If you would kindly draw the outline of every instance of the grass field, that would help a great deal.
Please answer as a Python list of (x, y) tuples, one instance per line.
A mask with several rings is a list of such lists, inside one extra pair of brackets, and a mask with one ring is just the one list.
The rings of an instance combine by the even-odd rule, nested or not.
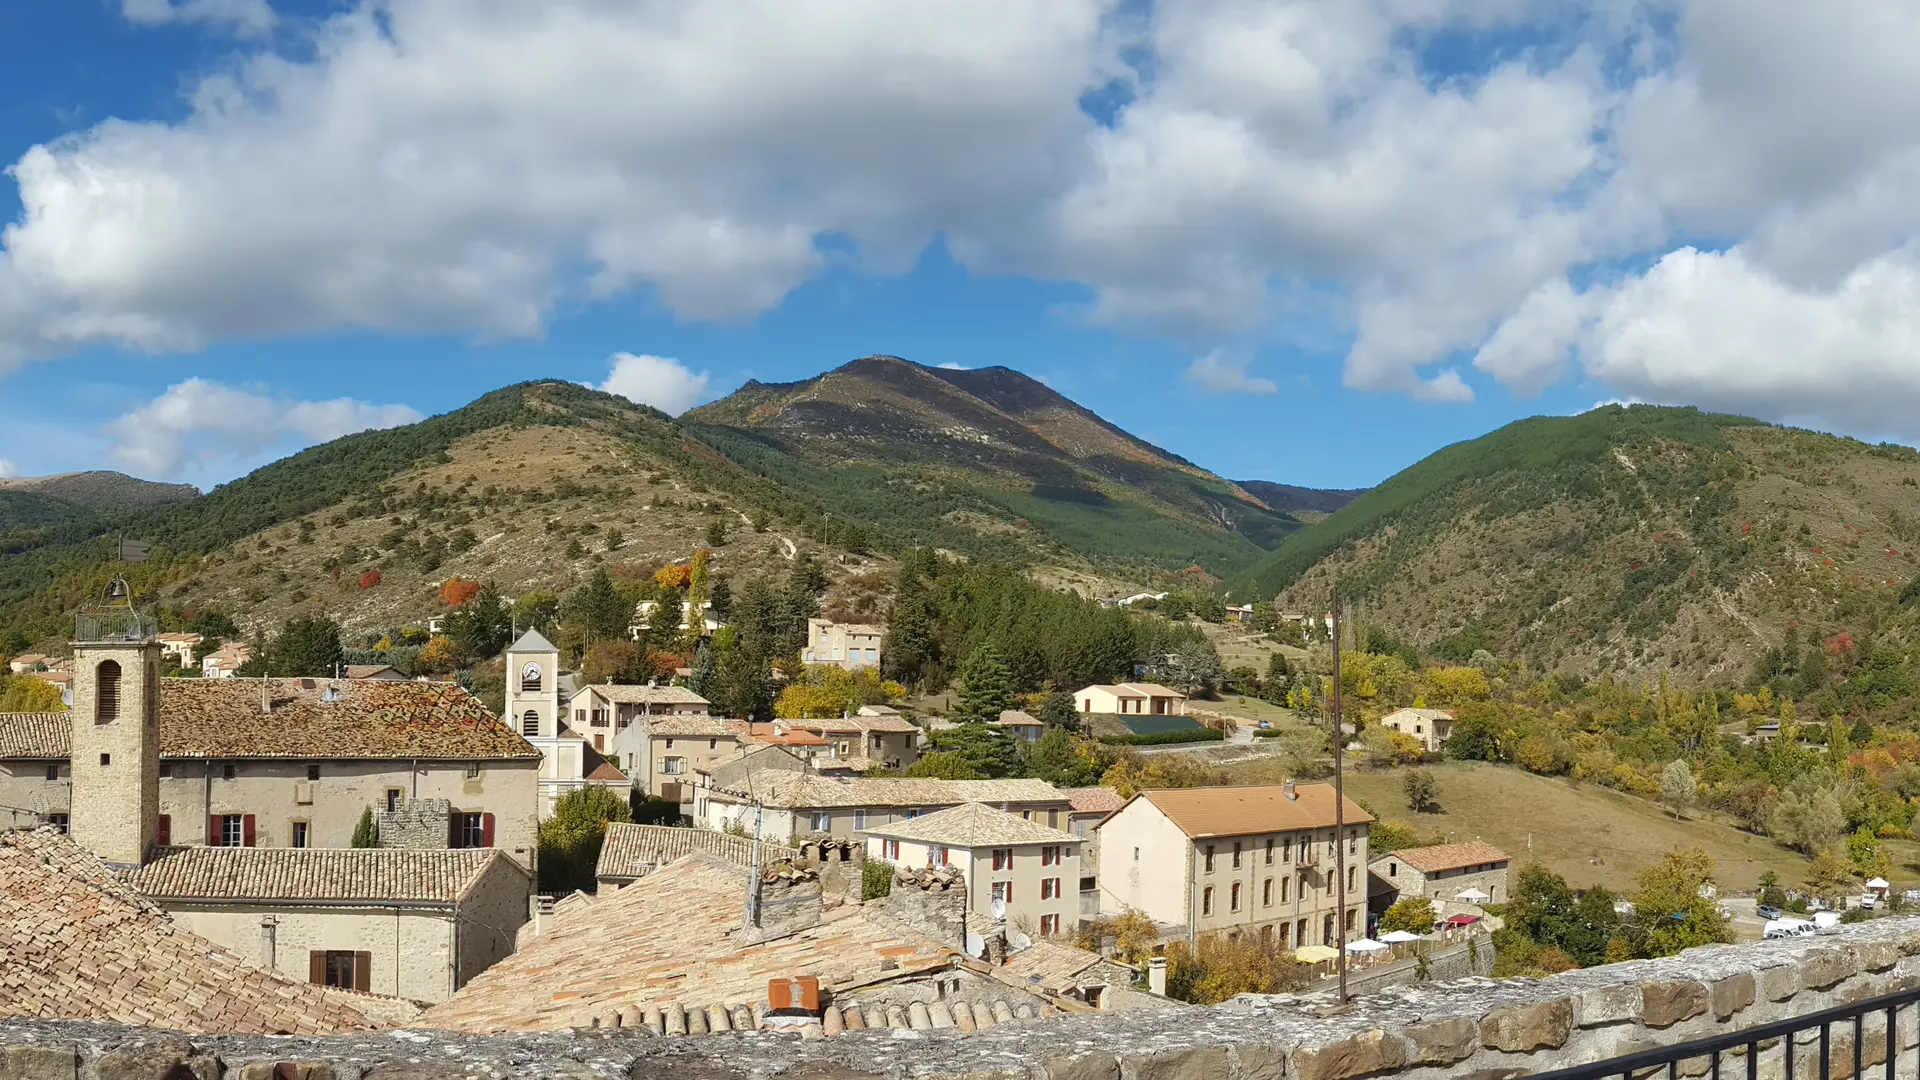
[[(1416, 814), (1409, 812), (1401, 787), (1404, 770), (1356, 771), (1346, 776), (1347, 791), (1382, 816), (1410, 824), (1423, 836), (1439, 832), (1448, 841), (1484, 840), (1511, 854), (1516, 868), (1530, 860), (1542, 862), (1578, 888), (1596, 884), (1617, 890), (1632, 888), (1636, 873), (1676, 846), (1704, 847), (1718, 863), (1716, 879), (1723, 889), (1752, 890), (1762, 872), (1772, 868), (1786, 885), (1802, 881), (1808, 860), (1767, 840), (1714, 821), (1691, 819), (1676, 820), (1654, 804), (1607, 789), (1481, 763), (1449, 762), (1429, 767), (1438, 781), (1440, 813)], [(1227, 766), (1224, 771), (1238, 783), (1275, 783), (1284, 777), (1270, 775), (1284, 762), (1252, 761)], [(1900, 876), (1912, 874), (1896, 851), (1896, 887), (1910, 887)]]

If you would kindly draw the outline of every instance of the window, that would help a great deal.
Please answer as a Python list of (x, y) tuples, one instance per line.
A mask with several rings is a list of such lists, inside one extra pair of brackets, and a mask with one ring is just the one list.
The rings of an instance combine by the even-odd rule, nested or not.
[(856, 831), (864, 831), (867, 827), (867, 813), (865, 809), (855, 809), (853, 816), (853, 829)]
[(992, 852), (992, 870), (997, 872), (1012, 869), (1012, 848), (994, 848)]
[(820, 833), (830, 832), (831, 816), (829, 812), (817, 811), (810, 815), (812, 831)]
[(1346, 931), (1351, 932), (1355, 929), (1355, 910), (1350, 909), (1345, 912), (1344, 922)]
[(309, 847), (310, 829), (309, 823), (304, 821), (293, 821), (291, 828), (290, 847), (298, 849)]
[(483, 848), (491, 846), (491, 839), (486, 828), (486, 815), (482, 813), (455, 812), (450, 819), (451, 846), (457, 848)]
[(1041, 853), (1041, 863), (1042, 867), (1061, 865), (1061, 848), (1056, 845), (1042, 846)]
[(56, 829), (60, 834), (65, 835), (69, 833), (69, 815), (64, 813), (49, 813), (47, 817), (47, 823)]
[(223, 765), (222, 776), (223, 780), (230, 781), (235, 780), (237, 773), (237, 766), (230, 763)]
[(158, 776), (161, 778), (169, 778), (171, 774), (171, 764), (165, 761), (161, 761), (158, 766)]
[(469, 780), (475, 780), (480, 779), (482, 771), (482, 766), (477, 762), (467, 764), (465, 771), (465, 778)]
[(1012, 883), (1008, 881), (992, 882), (991, 892), (992, 898), (1007, 903), (1012, 903)]
[(1057, 914), (1051, 914), (1040, 917), (1040, 931), (1043, 936), (1051, 936), (1060, 934), (1061, 917)]
[(218, 846), (229, 847), (245, 847), (245, 815), (237, 814), (226, 814), (215, 817), (218, 824)]
[(1214, 871), (1214, 861), (1215, 849), (1214, 845), (1207, 845), (1204, 858), (1204, 868), (1205, 872), (1210, 873)]
[(536, 662), (530, 662), (524, 666), (521, 675), (521, 693), (537, 693), (542, 691), (543, 675), (540, 665)]
[(951, 866), (950, 855), (950, 849), (943, 846), (936, 849), (930, 849), (929, 856), (930, 864), (942, 867)]
[(1280, 900), (1283, 904), (1288, 902), (1289, 898), (1289, 893), (1290, 879), (1286, 878), (1281, 878), (1280, 883), (1281, 887), (1280, 892)]
[(1133, 849), (1133, 861), (1137, 863), (1140, 859), (1140, 848), (1136, 846)]
[(684, 771), (684, 759), (680, 757), (669, 757), (662, 760), (662, 774), (667, 775), (681, 775)]
[(1048, 878), (1041, 881), (1041, 888), (1040, 899), (1044, 901), (1055, 899), (1062, 895), (1060, 889), (1060, 881), (1056, 878)]
[(1091, 892), (1097, 890), (1097, 878), (1094, 876), (1083, 876), (1080, 880), (1080, 892)]
[(1273, 905), (1274, 901), (1274, 879), (1268, 878), (1264, 880), (1262, 890), (1262, 905), (1269, 907)]
[(1357, 888), (1357, 879), (1356, 881), (1357, 868), (1349, 866), (1347, 872), (1347, 889), (1350, 893)]
[(157, 816), (155, 842), (159, 846), (171, 846), (172, 839), (171, 834), (171, 820), (170, 815), (162, 814)]
[(670, 750), (674, 748), (674, 739), (670, 737), (665, 739), (664, 748)]
[(99, 764), (103, 767), (107, 767), (111, 765), (111, 754), (102, 752), (99, 756), (100, 758)]
[(717, 738), (709, 738), (709, 750), (717, 750)]
[(402, 795), (402, 790), (398, 788), (389, 788), (386, 792), (387, 812), (391, 813), (397, 811)]
[(1274, 861), (1275, 842), (1273, 838), (1268, 838), (1265, 843), (1265, 856), (1264, 860), (1266, 865), (1272, 865)]
[(115, 660), (105, 660), (96, 667), (96, 723), (106, 723), (116, 720), (119, 715), (121, 667)]
[(1397, 877), (1397, 862), (1389, 862), (1388, 867), (1388, 877)]
[(1348, 854), (1355, 854), (1357, 851), (1357, 843), (1358, 835), (1357, 831), (1350, 831), (1348, 839), (1349, 843)]
[(522, 734), (528, 736), (538, 736), (540, 728), (538, 713), (534, 710), (527, 710), (522, 716)]
[(1241, 868), (1242, 862), (1242, 843), (1238, 841), (1233, 843), (1232, 860), (1232, 868), (1237, 870)]
[(1213, 906), (1214, 888), (1210, 886), (1203, 888), (1202, 897), (1202, 914), (1207, 915), (1212, 913)]
[(321, 768), (319, 764), (314, 763), (307, 766), (307, 780), (311, 782), (320, 780), (321, 776)]
[(371, 953), (342, 950), (328, 950), (310, 952), (310, 982), (328, 987), (351, 990), (367, 991), (370, 983)]
[(882, 842), (882, 857), (891, 860), (898, 860), (900, 856), (900, 846), (898, 840), (886, 840)]
[(1241, 884), (1237, 882), (1232, 884), (1230, 891), (1230, 910), (1236, 912), (1240, 910), (1241, 900)]
[(59, 768), (57, 764), (48, 764), (45, 769), (45, 779), (49, 781), (57, 781), (59, 778)]

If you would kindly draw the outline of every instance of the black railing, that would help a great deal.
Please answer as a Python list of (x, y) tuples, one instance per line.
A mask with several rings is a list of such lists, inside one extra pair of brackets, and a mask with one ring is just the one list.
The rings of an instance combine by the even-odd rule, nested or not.
[[(1597, 1062), (1532, 1075), (1532, 1080), (1603, 1080), (1704, 1075), (1712, 1080), (1756, 1079), (1764, 1064), (1768, 1075), (1791, 1080), (1830, 1080), (1835, 1075), (1862, 1078), (1871, 1074), (1862, 1070), (1870, 1037), (1865, 1027), (1870, 1017), (1884, 1016), (1883, 1030), (1871, 1034), (1872, 1041), (1885, 1040), (1878, 1060), (1864, 1068), (1883, 1071), (1888, 1080), (1896, 1077), (1899, 1055), (1899, 1025), (1904, 1022), (1915, 1029), (1914, 1066), (1906, 1075), (1920, 1071), (1920, 1006), (1902, 1013), (1907, 1006), (1920, 1005), (1920, 988), (1870, 999), (1764, 1025)], [(1833, 1028), (1851, 1031), (1850, 1047), (1840, 1047), (1841, 1057), (1836, 1064)], [(1704, 1074), (1697, 1066), (1706, 1063)]]

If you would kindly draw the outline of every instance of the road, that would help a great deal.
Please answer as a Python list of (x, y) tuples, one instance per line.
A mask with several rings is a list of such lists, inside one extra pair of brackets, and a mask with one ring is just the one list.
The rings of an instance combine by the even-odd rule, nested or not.
[(1759, 918), (1755, 912), (1757, 901), (1753, 898), (1723, 897), (1719, 899), (1719, 904), (1733, 912), (1733, 918), (1729, 920), (1729, 926), (1736, 941), (1760, 941), (1763, 936), (1765, 921)]

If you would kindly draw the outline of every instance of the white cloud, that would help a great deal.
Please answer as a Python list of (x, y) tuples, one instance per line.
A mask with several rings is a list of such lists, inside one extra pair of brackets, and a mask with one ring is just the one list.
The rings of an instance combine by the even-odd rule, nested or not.
[(176, 477), (185, 473), (240, 462), (295, 437), (305, 443), (320, 443), (362, 430), (391, 427), (419, 421), (423, 415), (404, 405), (376, 405), (344, 398), (327, 401), (297, 401), (267, 396), (193, 377), (168, 388), (161, 396), (107, 425), (106, 431), (113, 441), (111, 456), (130, 471), (146, 476)]
[(1198, 386), (1208, 393), (1221, 394), (1272, 394), (1278, 391), (1277, 384), (1271, 379), (1249, 375), (1250, 359), (1243, 356), (1233, 356), (1220, 349), (1195, 359), (1184, 374), (1185, 380)]
[(172, 23), (198, 23), (225, 30), (241, 37), (258, 37), (271, 32), (276, 22), (276, 15), (266, 0), (122, 0), (122, 16), (131, 22), (143, 25), (160, 25)]
[(709, 372), (694, 374), (677, 360), (651, 355), (639, 355), (623, 352), (612, 356), (609, 377), (598, 387), (603, 391), (621, 396), (637, 403), (648, 405), (675, 416), (700, 403), (708, 396)]
[(12, 478), (17, 476), (18, 472), (17, 468), (11, 460), (4, 458), (0, 458), (0, 479)]
[(953, 362), (946, 362), (938, 365), (939, 369), (952, 370), (969, 370), (968, 366)]
[(1479, 348), (1474, 358), (1474, 367), (1491, 375), (1520, 394), (1535, 395), (1562, 377), (1573, 349), (1581, 333), (1596, 294), (1575, 294), (1565, 277), (1556, 277), (1532, 291)]

